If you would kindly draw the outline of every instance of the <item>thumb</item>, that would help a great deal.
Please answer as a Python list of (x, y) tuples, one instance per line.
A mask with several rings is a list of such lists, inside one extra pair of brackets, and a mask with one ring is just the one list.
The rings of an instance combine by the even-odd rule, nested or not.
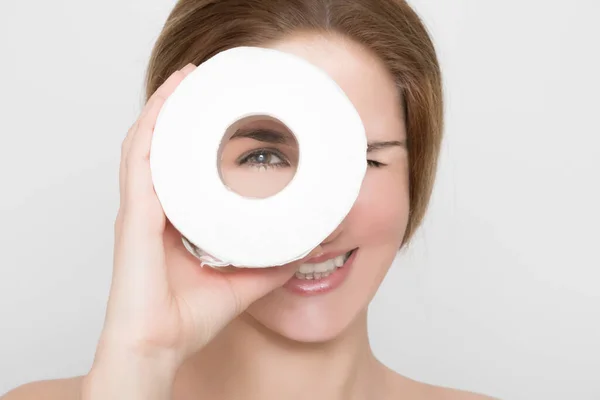
[(282, 286), (290, 279), (291, 279), (303, 261), (312, 257), (322, 251), (321, 245), (314, 249), (308, 255), (301, 259), (285, 265), (276, 267), (260, 268), (240, 268), (226, 267), (223, 271), (223, 275), (228, 282), (235, 297), (236, 305), (236, 311), (238, 314), (242, 312), (254, 302), (277, 288)]
[(224, 274), (236, 298), (236, 312), (241, 313), (253, 303), (279, 287), (283, 286), (294, 274), (298, 270), (299, 263), (295, 262), (284, 266), (264, 268), (244, 268), (238, 271)]

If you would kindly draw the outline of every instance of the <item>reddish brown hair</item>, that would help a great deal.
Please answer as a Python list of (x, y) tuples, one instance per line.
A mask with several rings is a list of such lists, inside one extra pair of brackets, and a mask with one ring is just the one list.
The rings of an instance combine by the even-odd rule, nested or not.
[(287, 35), (304, 31), (329, 32), (343, 35), (361, 44), (379, 56), (395, 79), (403, 101), (402, 107), (405, 115), (409, 156), (409, 184), (410, 214), (403, 244), (408, 242), (421, 222), (427, 209), (435, 178), (443, 128), (443, 108), (441, 75), (434, 46), (421, 20), (404, 0), (179, 0), (170, 15), (154, 47), (148, 67), (146, 82), (146, 94), (147, 98), (174, 72), (189, 63), (199, 64), (221, 51), (238, 46), (258, 46), (281, 39)]

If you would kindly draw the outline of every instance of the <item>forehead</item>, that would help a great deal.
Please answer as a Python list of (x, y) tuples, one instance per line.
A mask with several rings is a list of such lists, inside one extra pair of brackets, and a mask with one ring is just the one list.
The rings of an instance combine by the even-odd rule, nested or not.
[(302, 57), (325, 71), (344, 91), (357, 110), (363, 122), (369, 140), (402, 140), (406, 138), (404, 121), (399, 91), (392, 77), (381, 60), (359, 44), (339, 36), (318, 34), (303, 34), (287, 38), (271, 44), (267, 47), (283, 51)]

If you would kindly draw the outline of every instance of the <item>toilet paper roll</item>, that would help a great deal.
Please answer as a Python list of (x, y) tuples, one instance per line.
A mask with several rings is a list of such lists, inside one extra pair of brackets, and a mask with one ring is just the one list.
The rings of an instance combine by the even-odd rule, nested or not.
[[(367, 144), (364, 128), (358, 113), (343, 91), (324, 71), (300, 57), (277, 50), (255, 47), (238, 47), (220, 52), (200, 65), (184, 79), (165, 103), (156, 122), (150, 153), (150, 165), (155, 190), (166, 216), (181, 234), (204, 252), (203, 263), (216, 267), (225, 265), (254, 268), (283, 265), (306, 256), (334, 231), (349, 212), (357, 198), (367, 166), (366, 159)], [(232, 124), (248, 116), (267, 116), (278, 119), (295, 135), (299, 148), (299, 161), (295, 175), (286, 187), (273, 196), (259, 199), (243, 197), (225, 186), (220, 176), (218, 154), (225, 133)]]

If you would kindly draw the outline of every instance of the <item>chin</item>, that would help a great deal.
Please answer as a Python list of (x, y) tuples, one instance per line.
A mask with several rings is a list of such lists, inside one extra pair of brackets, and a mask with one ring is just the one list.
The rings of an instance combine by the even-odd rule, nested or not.
[(315, 343), (331, 341), (339, 336), (346, 330), (353, 320), (352, 315), (346, 316), (340, 315), (350, 313), (338, 313), (335, 306), (325, 307), (312, 299), (302, 299), (303, 304), (298, 304), (295, 308), (291, 303), (294, 301), (288, 301), (286, 311), (282, 310), (281, 304), (272, 304), (267, 296), (252, 306), (247, 312), (253, 319), (265, 328), (272, 332), (289, 340), (306, 343)]

